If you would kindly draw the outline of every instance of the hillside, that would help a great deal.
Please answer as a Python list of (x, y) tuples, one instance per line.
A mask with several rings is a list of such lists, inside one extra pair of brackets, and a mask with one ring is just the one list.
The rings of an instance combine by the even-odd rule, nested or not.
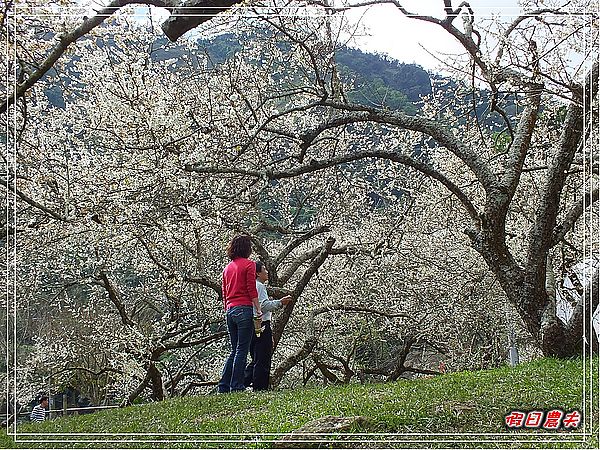
[[(425, 70), (415, 64), (403, 64), (384, 56), (367, 53), (357, 49), (342, 46), (336, 56), (341, 75), (345, 82), (352, 79), (354, 88), (348, 91), (349, 100), (371, 106), (375, 105), (397, 110), (403, 110), (408, 113), (415, 113), (421, 102), (421, 96), (431, 94), (431, 83), (429, 75)], [(231, 57), (242, 48), (238, 37), (230, 33), (224, 33), (207, 40), (197, 40), (197, 53), (207, 55), (212, 64), (216, 65)], [(156, 40), (152, 47), (151, 57), (155, 60), (164, 60), (171, 59), (178, 61), (174, 66), (185, 65), (183, 56), (189, 52), (184, 46), (172, 43), (161, 37)], [(56, 85), (44, 91), (52, 105), (63, 108), (65, 104), (61, 85)], [(72, 64), (67, 64), (67, 71), (76, 78)], [(116, 45), (109, 40), (107, 43), (98, 42), (99, 46), (108, 45)], [(67, 85), (71, 80), (63, 80)]]
[[(342, 433), (318, 435), (324, 447), (417, 448), (449, 447), (458, 448), (598, 448), (598, 358), (593, 361), (542, 359), (513, 368), (506, 367), (485, 371), (452, 373), (432, 378), (381, 384), (334, 386), (323, 388), (300, 388), (292, 390), (257, 394), (245, 393), (222, 396), (187, 397), (76, 417), (23, 425), (18, 428), (19, 444), (4, 434), (0, 435), (0, 448), (193, 448), (264, 448), (281, 447), (282, 434), (289, 433), (316, 419), (329, 415), (339, 417), (364, 417)], [(579, 428), (572, 430), (510, 430), (505, 427), (505, 415), (511, 411), (553, 410), (558, 408), (568, 412), (576, 410), (584, 413), (585, 418)], [(316, 444), (307, 442), (310, 436), (297, 435), (285, 445), (303, 448)], [(595, 399), (588, 404), (582, 404), (584, 388), (588, 400)]]

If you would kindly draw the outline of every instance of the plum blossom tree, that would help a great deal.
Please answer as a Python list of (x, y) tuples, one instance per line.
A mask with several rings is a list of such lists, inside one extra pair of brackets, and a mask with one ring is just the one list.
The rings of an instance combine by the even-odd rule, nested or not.
[[(5, 73), (10, 74), (17, 73), (16, 78), (8, 80), (4, 85), (4, 99), (0, 107), (0, 113), (5, 113), (8, 107), (20, 98), (52, 69), (57, 70), (59, 60), (77, 40), (89, 34), (92, 30), (101, 25), (110, 17), (131, 5), (146, 5), (154, 7), (165, 8), (172, 16), (162, 24), (162, 28), (166, 36), (174, 41), (188, 31), (209, 20), (219, 13), (227, 10), (240, 2), (229, 0), (112, 0), (99, 9), (95, 2), (75, 2), (67, 0), (52, 0), (51, 2), (31, 0), (21, 2), (3, 1), (2, 13), (0, 24), (10, 37), (4, 42), (6, 54), (15, 54), (14, 59), (5, 62), (9, 67)], [(46, 15), (58, 16), (62, 22), (59, 29), (47, 28), (40, 18)], [(76, 7), (80, 14), (62, 16), (64, 11), (72, 12)], [(86, 15), (86, 7), (97, 8), (91, 16)], [(10, 88), (14, 85), (14, 93)]]
[[(271, 274), (271, 295), (292, 294), (297, 300), (279, 315), (274, 326), (276, 347), (275, 384), (304, 364), (303, 382), (318, 373), (332, 383), (371, 375), (394, 379), (405, 373), (430, 372), (409, 362), (415, 347), (449, 353), (457, 368), (498, 364), (505, 331), (498, 324), (505, 298), (496, 294), (499, 286), (545, 354), (568, 356), (582, 350), (582, 319), (596, 303), (579, 303), (569, 323), (560, 323), (546, 285), (548, 258), (561, 249), (577, 253), (569, 241), (587, 234), (581, 216), (596, 209), (597, 190), (585, 193), (585, 208), (578, 199), (579, 185), (597, 180), (597, 167), (589, 167), (587, 141), (594, 131), (583, 126), (596, 117), (582, 106), (596, 103), (597, 65), (571, 70), (561, 59), (597, 17), (568, 14), (566, 7), (543, 8), (518, 18), (504, 29), (485, 28), (503, 37), (495, 50), (486, 51), (486, 37), (467, 4), (453, 9), (444, 1), (445, 19), (414, 16), (394, 2), (400, 13), (441, 26), (465, 47), (467, 57), (455, 75), (468, 74), (453, 106), (439, 89), (416, 116), (348, 102), (335, 64), (336, 38), (344, 24), (342, 11), (329, 11), (316, 18), (257, 13), (261, 32), (245, 39), (243, 50), (221, 65), (213, 66), (191, 42), (184, 42), (185, 53), (176, 59), (161, 56), (154, 31), (128, 22), (125, 15), (108, 16), (127, 1), (80, 23), (17, 23), (17, 28), (30, 38), (20, 42), (17, 92), (3, 103), (18, 119), (8, 138), (17, 143), (16, 164), (5, 175), (4, 194), (18, 208), (4, 238), (20, 240), (15, 252), (22, 324), (40, 318), (53, 327), (36, 326), (22, 337), (34, 350), (27, 358), (30, 376), (43, 384), (49, 376), (66, 384), (75, 374), (103, 378), (101, 398), (113, 391), (128, 402), (145, 393), (155, 399), (187, 393), (215, 378), (224, 348), (218, 278), (226, 241), (234, 232), (248, 232)], [(363, 340), (374, 335), (390, 337), (395, 346), (373, 361)], [(62, 82), (63, 109), (50, 106), (44, 90)], [(430, 197), (415, 211), (412, 202), (422, 190)], [(239, 34), (256, 26), (256, 20), (237, 22)], [(52, 39), (59, 28), (70, 31), (56, 44)], [(462, 29), (454, 25), (459, 14), (466, 18)], [(584, 62), (597, 53), (592, 44)]]
[[(238, 167), (211, 167), (202, 163), (189, 165), (189, 170), (196, 173), (233, 173), (279, 181), (354, 162), (377, 158), (408, 166), (442, 183), (464, 210), (465, 242), (481, 255), (530, 333), (546, 355), (565, 356), (581, 353), (586, 342), (595, 346), (597, 338), (583, 335), (582, 321), (597, 307), (597, 295), (591, 295), (591, 301), (578, 304), (568, 324), (557, 319), (555, 303), (546, 286), (548, 259), (553, 249), (562, 244), (585, 211), (597, 211), (597, 164), (587, 143), (593, 137), (598, 84), (597, 43), (589, 33), (598, 19), (589, 4), (551, 5), (549, 1), (544, 7), (526, 4), (526, 12), (508, 24), (479, 25), (470, 6), (464, 2), (454, 10), (450, 1), (443, 1), (443, 19), (412, 13), (396, 0), (388, 2), (368, 2), (360, 4), (388, 3), (407, 17), (439, 26), (464, 47), (465, 59), (452, 62), (458, 73), (467, 74), (465, 85), (471, 90), (456, 93), (471, 97), (473, 108), (461, 101), (454, 110), (431, 101), (422, 112), (413, 116), (380, 108), (349, 103), (340, 92), (332, 61), (325, 58), (335, 49), (327, 44), (326, 36), (298, 30), (283, 19), (268, 20), (273, 26), (296, 42), (299, 51), (314, 59), (323, 56), (323, 66), (315, 74), (312, 99), (266, 117), (258, 126), (262, 139), (268, 139), (269, 133), (287, 137), (288, 152), (264, 169)], [(307, 116), (321, 113), (317, 125), (293, 130), (283, 124), (285, 117), (298, 115), (298, 111)], [(416, 157), (408, 136), (428, 145), (428, 160)], [(330, 145), (342, 134), (355, 136), (356, 144)], [(571, 194), (576, 187), (592, 183), (593, 188), (574, 199)], [(578, 50), (584, 61), (579, 64), (569, 64), (569, 54)], [(360, 128), (369, 131), (368, 142), (361, 141)], [(463, 25), (456, 24), (459, 16), (463, 17)], [(484, 87), (488, 90), (485, 96), (479, 93)], [(490, 121), (498, 123), (490, 129)]]
[[(327, 195), (332, 179), (274, 186), (235, 175), (230, 177), (195, 176), (184, 169), (188, 159), (215, 162), (253, 156), (257, 165), (276, 147), (240, 152), (237, 142), (249, 136), (247, 114), (258, 114), (249, 105), (279, 101), (281, 92), (269, 73), (284, 77), (286, 64), (275, 45), (272, 66), (257, 72), (255, 62), (261, 54), (251, 45), (244, 58), (237, 58), (210, 70), (205, 59), (194, 56), (187, 67), (177, 60), (156, 58), (155, 34), (138, 27), (135, 40), (122, 32), (121, 22), (100, 29), (93, 40), (81, 41), (80, 55), (69, 63), (71, 86), (63, 91), (64, 107), (51, 106), (43, 92), (46, 82), (37, 83), (42, 92), (30, 100), (18, 139), (16, 183), (7, 183), (7, 193), (16, 196), (18, 209), (15, 221), (21, 243), (16, 248), (19, 313), (44, 322), (25, 334), (31, 352), (15, 363), (30, 368), (25, 396), (33, 386), (66, 385), (84, 377), (95, 389), (94, 400), (118, 396), (128, 403), (143, 394), (157, 400), (213, 382), (223, 353), (219, 271), (224, 264), (223, 249), (228, 236), (242, 230), (252, 235), (257, 253), (268, 265), (272, 279), (271, 293), (279, 296), (290, 293), (299, 299), (312, 278), (328, 257), (371, 245), (335, 246), (335, 239), (322, 237), (334, 224), (360, 217), (364, 191), (353, 192), (358, 183), (333, 177), (339, 192)], [(280, 341), (293, 310), (290, 306), (275, 325), (275, 340)], [(298, 60), (292, 65), (301, 77), (305, 61)], [(347, 210), (342, 217), (335, 205), (341, 201)], [(235, 93), (245, 101), (231, 103)]]

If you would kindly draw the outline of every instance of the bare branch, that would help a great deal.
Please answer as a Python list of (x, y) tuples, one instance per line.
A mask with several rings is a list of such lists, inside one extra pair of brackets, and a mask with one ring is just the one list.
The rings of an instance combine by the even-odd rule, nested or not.
[(159, 260), (157, 256), (151, 250), (148, 242), (140, 236), (138, 236), (138, 241), (142, 243), (142, 244), (146, 250), (148, 255), (153, 262), (161, 269), (168, 274), (171, 274), (171, 268), (166, 265), (160, 261)]
[(417, 323), (416, 319), (409, 315), (404, 313), (397, 313), (389, 312), (373, 308), (358, 306), (339, 304), (333, 304), (314, 309), (311, 313), (311, 317), (315, 317), (318, 315), (329, 312), (338, 311), (362, 313), (365, 313), (377, 315), (385, 317), (389, 319), (400, 318), (405, 318)]
[(309, 240), (313, 237), (331, 231), (329, 226), (321, 226), (312, 229), (297, 238), (290, 240), (287, 244), (276, 257), (274, 261), (275, 266), (278, 267), (289, 254), (299, 246), (303, 243)]
[(199, 284), (212, 289), (214, 291), (220, 296), (222, 294), (221, 287), (220, 283), (214, 280), (207, 277), (189, 276), (185, 275), (187, 276), (183, 276), (183, 281), (187, 281), (187, 282)]
[(160, 349), (164, 349), (163, 353), (168, 350), (188, 348), (196, 346), (203, 344), (207, 344), (214, 341), (221, 339), (229, 334), (225, 331), (221, 331), (202, 338), (189, 341), (185, 340), (187, 339), (195, 333), (191, 332), (183, 336), (177, 341), (172, 343), (166, 344)]
[[(183, 281), (202, 285), (215, 291), (219, 295), (221, 295), (221, 286), (219, 282), (204, 276), (192, 276), (184, 275), (182, 278)], [(170, 276), (173, 276), (173, 269), (159, 260), (150, 247), (148, 242), (140, 236), (138, 236), (138, 240), (142, 243), (149, 256), (156, 265)], [(193, 253), (193, 251), (188, 245), (185, 249)], [(186, 243), (182, 241), (178, 240), (182, 245)]]
[(263, 171), (239, 168), (211, 167), (206, 167), (195, 165), (187, 165), (184, 170), (204, 174), (208, 173), (217, 174), (237, 174), (260, 178), (265, 177), (271, 180), (290, 178), (336, 166), (345, 163), (370, 158), (378, 158), (385, 159), (411, 167), (427, 175), (441, 183), (459, 199), (474, 222), (479, 223), (477, 210), (465, 193), (447, 178), (431, 166), (412, 157), (393, 151), (364, 150), (358, 152), (335, 157), (320, 161), (312, 160), (307, 164), (301, 165), (291, 169), (276, 171), (267, 170)]
[(125, 374), (122, 370), (117, 369), (108, 367), (103, 368), (97, 372), (94, 371), (88, 368), (82, 367), (66, 367), (50, 374), (49, 377), (53, 377), (62, 373), (73, 371), (85, 372), (91, 375), (96, 378), (97, 378), (106, 373), (113, 372), (111, 373)]
[(307, 320), (306, 331), (306, 338), (301, 348), (287, 358), (275, 369), (271, 382), (274, 387), (278, 385), (286, 372), (310, 355), (318, 343), (316, 332), (315, 320), (317, 316), (329, 312), (337, 311), (356, 312), (365, 312), (386, 317), (390, 319), (402, 317), (414, 321), (416, 320), (404, 313), (394, 313), (366, 307), (338, 304), (333, 304), (314, 309), (311, 311)]
[[(298, 299), (310, 280), (325, 261), (329, 254), (336, 239), (329, 237), (317, 257), (311, 263), (295, 286), (292, 295), (294, 298)], [(275, 350), (280, 340), (284, 330), (291, 316), (294, 307), (297, 302), (292, 302), (285, 306), (282, 313), (273, 324), (273, 351)]]
[(510, 147), (507, 157), (505, 167), (505, 172), (501, 180), (502, 184), (506, 189), (508, 195), (506, 199), (504, 207), (507, 208), (509, 203), (512, 198), (519, 182), (526, 156), (531, 144), (531, 140), (538, 115), (541, 99), (542, 85), (538, 89), (528, 94), (528, 105), (521, 115), (519, 122), (514, 134), (514, 139)]
[(266, 264), (268, 270), (273, 271), (274, 281), (277, 277), (276, 270), (277, 266), (272, 263), (272, 259), (269, 253), (262, 243), (262, 241), (256, 236), (250, 236), (251, 240), (254, 245), (254, 249), (259, 256), (261, 261)]
[(114, 304), (118, 311), (121, 318), (122, 323), (127, 326), (134, 327), (136, 324), (131, 320), (126, 311), (125, 305), (123, 303), (120, 298), (120, 295), (109, 279), (105, 272), (101, 271), (99, 275), (102, 282), (101, 286), (102, 285), (106, 290), (112, 303)]
[(573, 203), (573, 204), (566, 214), (564, 220), (560, 224), (555, 227), (552, 238), (551, 246), (557, 245), (574, 225), (581, 216), (586, 208), (590, 206), (599, 199), (599, 189), (597, 188), (590, 192), (586, 193), (584, 197)]
[(47, 73), (65, 52), (69, 45), (88, 33), (94, 28), (100, 25), (109, 17), (122, 7), (129, 4), (143, 4), (163, 7), (168, 6), (164, 1), (158, 0), (114, 0), (105, 7), (99, 10), (97, 14), (90, 18), (85, 18), (82, 24), (72, 31), (58, 36), (59, 41), (50, 52), (44, 61), (37, 66), (36, 70), (32, 72), (26, 80), (16, 85), (16, 91), (12, 94), (7, 96), (5, 100), (0, 106), (0, 114), (6, 112), (9, 107), (38, 81)]
[(330, 371), (328, 366), (317, 353), (312, 353), (312, 358), (316, 365), (319, 370), (328, 381), (334, 384), (341, 384), (341, 381), (337, 377), (337, 376)]
[(19, 190), (6, 180), (0, 179), (0, 184), (4, 187), (9, 187), (7, 188), (18, 196), (18, 197), (31, 206), (47, 214), (53, 218), (60, 221), (64, 222), (68, 220), (66, 217), (56, 212), (42, 204), (33, 199)]
[(279, 276), (279, 284), (285, 284), (291, 278), (302, 265), (313, 259), (318, 256), (321, 251), (321, 248), (317, 247), (306, 252), (294, 258), (290, 264), (283, 273)]
[(171, 11), (171, 15), (161, 26), (162, 30), (169, 39), (174, 42), (180, 37), (188, 31), (209, 20), (221, 12), (228, 10), (234, 5), (241, 2), (239, 0), (189, 0), (180, 2), (180, 5), (174, 8), (167, 8)]
[(213, 386), (218, 384), (218, 381), (206, 381), (200, 382), (192, 381), (182, 391), (180, 395), (183, 397), (187, 395), (187, 394), (192, 388), (197, 387), (202, 387)]
[(573, 13), (568, 13), (557, 9), (547, 8), (542, 8), (544, 9), (539, 9), (528, 12), (524, 15), (519, 16), (513, 20), (513, 21), (505, 31), (503, 35), (503, 38), (499, 39), (500, 46), (496, 55), (495, 63), (496, 67), (500, 65), (507, 43), (510, 42), (509, 38), (511, 33), (524, 21), (531, 18), (535, 18), (540, 16), (544, 14), (567, 15)]

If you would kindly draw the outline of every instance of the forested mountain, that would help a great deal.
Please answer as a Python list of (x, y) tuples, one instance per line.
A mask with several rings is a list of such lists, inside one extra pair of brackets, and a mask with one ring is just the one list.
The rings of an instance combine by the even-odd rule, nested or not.
[[(413, 115), (422, 101), (420, 97), (431, 93), (430, 75), (420, 66), (412, 64), (404, 64), (384, 55), (372, 54), (348, 47), (342, 47), (335, 55), (339, 68), (340, 78), (346, 87), (346, 95), (350, 101), (371, 106), (380, 106), (395, 110), (402, 110)], [(209, 39), (198, 39), (197, 44), (197, 54), (206, 55), (210, 66), (216, 66), (234, 55), (242, 48), (237, 35), (225, 33)], [(173, 44), (164, 38), (158, 38), (149, 50), (154, 60), (174, 60), (174, 68), (183, 65), (189, 50), (181, 45)], [(59, 85), (45, 91), (52, 105), (64, 107), (63, 91)], [(186, 61), (199, 65), (198, 59), (192, 56)], [(101, 46), (106, 45), (102, 42), (97, 43)]]
[(366, 102), (386, 106), (392, 109), (401, 109), (407, 112), (414, 112), (414, 104), (420, 104), (422, 96), (431, 94), (431, 82), (429, 74), (418, 65), (401, 63), (387, 56), (367, 53), (360, 50), (347, 47), (340, 50), (335, 56), (344, 79), (353, 78), (356, 89), (349, 93), (349, 99), (361, 103)]
[[(424, 97), (432, 94), (432, 87), (434, 83), (447, 99), (447, 103), (454, 108), (462, 104), (467, 110), (472, 110), (474, 101), (478, 117), (482, 118), (483, 122), (499, 132), (505, 127), (499, 115), (486, 111), (490, 103), (489, 93), (485, 89), (475, 92), (463, 88), (454, 80), (446, 76), (434, 73), (429, 73), (419, 65), (402, 63), (386, 55), (368, 53), (359, 49), (343, 46), (336, 51), (335, 58), (338, 65), (338, 74), (344, 87), (344, 94), (349, 102), (361, 104), (367, 106), (402, 111), (412, 115), (416, 114), (422, 105)], [(224, 33), (208, 39), (198, 39), (196, 50), (192, 52), (181, 44), (173, 44), (163, 37), (157, 38), (148, 50), (152, 59), (156, 61), (173, 60), (173, 71), (184, 65), (191, 64), (199, 69), (204, 69), (206, 65), (213, 68), (229, 59), (242, 49), (239, 36), (231, 33)], [(64, 107), (64, 86), (55, 85), (45, 91), (53, 106)], [(514, 97), (498, 100), (509, 116), (513, 116), (518, 99)], [(101, 47), (107, 45), (105, 40), (97, 43)], [(115, 44), (109, 41), (109, 46)]]
[[(363, 52), (362, 50), (348, 47), (339, 48), (335, 55), (340, 77), (346, 88), (346, 93), (348, 100), (362, 104), (382, 106), (394, 110), (403, 110), (409, 113), (414, 113), (421, 102), (421, 96), (431, 94), (431, 83), (429, 74), (420, 66), (413, 64), (404, 64), (387, 56)], [(236, 36), (232, 34), (223, 34), (209, 40), (198, 40), (199, 47), (205, 49), (211, 61), (216, 65), (235, 54), (241, 47)], [(177, 57), (173, 50), (164, 53), (170, 58)]]

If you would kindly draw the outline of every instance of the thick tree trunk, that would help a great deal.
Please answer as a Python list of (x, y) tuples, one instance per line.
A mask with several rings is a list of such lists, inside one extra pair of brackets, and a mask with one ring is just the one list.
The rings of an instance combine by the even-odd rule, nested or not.
[(582, 349), (586, 353), (591, 352), (595, 354), (599, 353), (600, 342), (599, 341), (591, 321), (592, 316), (599, 304), (599, 274), (597, 269), (591, 277), (589, 282), (584, 286), (582, 298), (575, 307), (571, 318), (565, 328), (565, 333), (569, 342), (574, 342), (576, 349)]
[(537, 267), (523, 268), (518, 265), (502, 242), (489, 236), (474, 246), (483, 257), (495, 276), (510, 302), (515, 308), (527, 329), (544, 355), (563, 358), (579, 355), (591, 348), (594, 352), (598, 352), (598, 341), (590, 324), (587, 328), (584, 339), (583, 322), (589, 318), (597, 305), (598, 289), (597, 277), (592, 277), (593, 281), (586, 289), (585, 297), (588, 301), (576, 307), (567, 325), (556, 316), (556, 303), (554, 297), (555, 285), (547, 286), (546, 282), (548, 278), (545, 261)]
[(147, 372), (145, 377), (136, 388), (129, 394), (127, 398), (124, 399), (120, 405), (120, 407), (125, 407), (131, 405), (144, 390), (147, 387), (151, 380), (150, 374)]
[(152, 391), (152, 399), (154, 400), (161, 401), (165, 399), (161, 372), (155, 367), (154, 362), (150, 362), (145, 370), (147, 370), (145, 378), (127, 398), (119, 405), (122, 407), (131, 405), (140, 394), (141, 394), (149, 385)]
[(165, 397), (164, 392), (162, 376), (160, 372), (156, 367), (152, 361), (148, 368), (148, 373), (150, 376), (152, 392), (152, 396), (153, 400), (160, 401), (164, 400)]

